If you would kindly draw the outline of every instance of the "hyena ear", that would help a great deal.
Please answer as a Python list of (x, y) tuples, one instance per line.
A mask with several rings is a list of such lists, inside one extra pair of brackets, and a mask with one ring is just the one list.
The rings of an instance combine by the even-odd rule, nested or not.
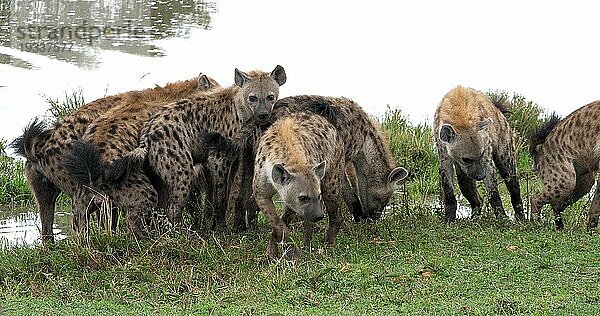
[(398, 168), (393, 169), (388, 176), (388, 184), (392, 184), (395, 185), (400, 181), (404, 180), (408, 175), (408, 171), (404, 168), (400, 167), (396, 167)]
[(478, 123), (478, 128), (480, 131), (485, 129), (487, 127), (493, 122), (491, 118), (486, 118)]
[(282, 164), (275, 164), (272, 169), (272, 173), (271, 175), (273, 182), (277, 184), (282, 186), (288, 183), (291, 177), (290, 173), (284, 168)]
[(246, 82), (250, 80), (250, 79), (249, 75), (243, 72), (236, 68), (235, 71), (235, 76), (234, 81), (237, 86), (242, 87)]
[(451, 124), (443, 124), (440, 129), (439, 135), (439, 139), (443, 141), (444, 142), (449, 143), (455, 140), (458, 136)]
[(322, 162), (316, 165), (312, 168), (315, 173), (319, 179), (323, 179), (326, 169), (326, 161), (322, 161)]
[(285, 83), (287, 79), (285, 71), (283, 67), (279, 65), (277, 65), (274, 70), (270, 73), (270, 76), (277, 82), (279, 86), (281, 86)]
[(197, 88), (202, 91), (207, 91), (214, 87), (213, 86), (213, 85), (209, 78), (205, 75), (201, 73), (200, 73), (198, 77), (197, 84), (198, 82)]

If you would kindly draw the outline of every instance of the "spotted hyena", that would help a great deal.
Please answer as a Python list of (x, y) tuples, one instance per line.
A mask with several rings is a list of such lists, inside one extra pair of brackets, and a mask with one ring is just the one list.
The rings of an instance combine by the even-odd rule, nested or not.
[[(556, 227), (561, 230), (564, 226), (562, 215), (564, 209), (588, 193), (594, 184), (600, 161), (600, 108), (600, 101), (596, 101), (577, 110), (562, 120), (555, 116), (552, 117), (533, 132), (530, 139), (530, 149), (534, 162), (534, 168), (543, 184), (542, 192), (532, 197), (532, 215), (539, 216), (541, 208), (546, 204), (550, 204), (553, 209)], [(587, 228), (591, 229), (597, 227), (600, 214), (600, 188), (597, 186), (589, 212)]]
[[(144, 161), (148, 170), (164, 185), (166, 197), (166, 212), (170, 222), (177, 226), (181, 224), (181, 209), (187, 200), (194, 175), (194, 164), (205, 156), (206, 149), (202, 141), (207, 133), (219, 133), (230, 139), (239, 134), (244, 124), (252, 119), (260, 121), (268, 119), (273, 105), (278, 98), (279, 88), (286, 80), (285, 70), (278, 65), (271, 73), (256, 71), (245, 73), (236, 69), (235, 74), (235, 85), (230, 87), (164, 106), (152, 116), (142, 129), (139, 147), (107, 167), (107, 178), (119, 180), (114, 182), (114, 196), (120, 195), (128, 207), (127, 224), (136, 235), (141, 235), (140, 225), (144, 213), (155, 207), (157, 201), (149, 199), (145, 192), (138, 189), (119, 185), (130, 178), (142, 181), (140, 165)], [(150, 186), (146, 181), (144, 187)]]
[[(73, 197), (73, 227), (78, 231), (87, 227), (87, 207), (95, 194), (99, 193), (108, 196), (114, 204), (124, 208), (129, 206), (124, 202), (134, 200), (133, 194), (125, 198), (119, 194), (113, 194), (111, 186), (105, 186), (104, 182), (113, 180), (106, 178), (103, 172), (111, 163), (127, 154), (138, 146), (138, 138), (144, 123), (166, 103), (204, 93), (220, 88), (218, 82), (201, 73), (197, 80), (190, 80), (181, 84), (172, 84), (169, 90), (163, 90), (164, 93), (156, 93), (150, 96), (145, 96), (141, 93), (132, 93), (129, 97), (137, 100), (111, 108), (88, 126), (81, 140), (74, 144), (71, 153), (66, 159), (64, 164), (66, 169), (78, 180), (79, 187)], [(137, 178), (130, 178), (126, 181), (119, 183), (119, 187), (127, 187), (138, 193), (144, 192), (144, 198), (153, 201), (158, 198), (155, 188), (160, 184), (151, 185), (145, 174), (139, 173)], [(113, 214), (112, 218), (114, 227), (119, 214)]]
[(72, 145), (83, 137), (87, 127), (100, 116), (111, 108), (133, 104), (149, 99), (155, 99), (160, 96), (166, 97), (174, 95), (176, 99), (180, 92), (186, 90), (190, 87), (198, 87), (198, 80), (195, 78), (190, 80), (169, 84), (164, 87), (158, 87), (137, 91), (131, 91), (99, 99), (89, 103), (83, 106), (70, 115), (59, 120), (48, 128), (42, 121), (36, 119), (25, 128), (23, 135), (13, 141), (12, 146), (16, 152), (26, 158), (25, 168), (27, 179), (34, 196), (41, 221), (41, 237), (43, 242), (54, 240), (52, 229), (56, 199), (61, 191), (74, 197), (80, 185), (76, 179), (63, 167), (63, 163), (72, 150)]
[[(354, 171), (354, 188), (346, 176), (342, 176), (341, 191), (343, 200), (353, 214), (356, 221), (379, 218), (394, 192), (397, 183), (405, 179), (408, 173), (404, 168), (396, 167), (387, 142), (387, 138), (381, 133), (379, 125), (367, 115), (358, 104), (346, 98), (339, 98), (305, 95), (284, 98), (278, 101), (273, 110), (270, 123), (262, 125), (263, 130), (279, 119), (297, 112), (307, 111), (324, 117), (333, 125), (343, 146), (343, 156), (348, 171)], [(247, 161), (254, 161), (255, 150), (246, 150), (240, 161), (245, 165), (228, 184), (231, 188), (229, 190), (228, 213), (234, 214), (238, 227), (251, 227), (255, 226), (258, 206), (252, 196), (253, 166)], [(283, 217), (284, 222), (290, 221), (294, 214), (290, 209), (285, 209)], [(341, 218), (330, 218), (329, 221), (341, 221)], [(214, 181), (225, 181), (217, 179)]]
[(450, 91), (445, 95), (437, 109), (434, 120), (434, 130), (436, 134), (436, 146), (439, 154), (440, 170), (440, 179), (444, 195), (445, 218), (448, 222), (456, 219), (457, 203), (454, 192), (453, 179), (455, 170), (461, 192), (470, 203), (473, 216), (478, 216), (483, 205), (476, 186), (476, 181), (483, 180), (489, 195), (490, 203), (497, 217), (506, 217), (496, 183), (496, 167), (506, 184), (517, 219), (524, 219), (524, 215), (516, 167), (512, 136), (512, 132), (507, 120), (497, 105), (493, 104), (484, 94), (473, 89), (458, 86)]
[[(275, 193), (279, 194), (283, 202), (284, 208), (294, 212), (304, 219), (305, 225), (304, 244), (309, 244), (312, 237), (312, 224), (322, 219), (324, 215), (321, 205), (322, 198), (329, 217), (329, 226), (326, 239), (327, 243), (332, 244), (340, 227), (341, 219), (339, 208), (340, 182), (344, 164), (341, 145), (334, 127), (325, 119), (317, 115), (306, 113), (294, 113), (275, 122), (262, 137), (258, 146), (253, 183), (253, 190), (256, 201), (273, 230), (267, 249), (267, 259), (278, 258), (278, 241), (290, 242), (289, 229), (284, 221), (277, 214), (272, 199)], [(293, 245), (287, 256), (291, 259), (295, 259), (298, 253)]]

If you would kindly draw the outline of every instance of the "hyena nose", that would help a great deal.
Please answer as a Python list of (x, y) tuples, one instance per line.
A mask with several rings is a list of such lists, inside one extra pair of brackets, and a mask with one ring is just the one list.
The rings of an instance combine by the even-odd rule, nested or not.
[(314, 222), (317, 222), (323, 219), (324, 218), (324, 214), (325, 213), (321, 212), (317, 214), (316, 214), (314, 218)]
[(264, 112), (260, 113), (258, 115), (259, 120), (263, 121), (267, 119), (268, 119), (269, 115), (268, 113)]

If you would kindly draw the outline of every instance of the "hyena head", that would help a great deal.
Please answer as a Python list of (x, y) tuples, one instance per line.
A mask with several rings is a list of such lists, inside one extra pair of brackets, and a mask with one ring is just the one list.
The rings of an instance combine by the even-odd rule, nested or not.
[[(395, 191), (398, 184), (408, 176), (408, 172), (405, 168), (397, 167), (385, 175), (384, 179), (379, 179), (381, 183), (376, 183), (375, 179), (370, 183), (364, 183), (358, 193), (363, 209), (363, 214), (367, 215), (370, 219), (376, 220), (380, 218), (385, 208), (388, 204)], [(361, 186), (359, 183), (359, 189)]]
[(200, 73), (197, 80), (197, 86), (198, 90), (205, 92), (221, 87), (219, 83), (215, 80), (211, 78), (204, 74)]
[(242, 121), (246, 121), (253, 116), (260, 123), (266, 123), (269, 119), (274, 105), (278, 98), (279, 91), (279, 87), (286, 82), (286, 74), (283, 66), (277, 65), (273, 71), (269, 74), (261, 71), (253, 71), (246, 73), (235, 68), (235, 84), (241, 89), (238, 93), (239, 99), (238, 99), (241, 104), (237, 104), (238, 116), (242, 118)]
[(458, 131), (450, 124), (442, 124), (440, 128), (438, 137), (446, 147), (448, 154), (465, 173), (471, 178), (477, 180), (483, 180), (486, 176), (486, 170), (483, 159), (485, 150), (489, 146), (488, 141), (487, 134), (485, 130), (492, 122), (490, 117), (476, 123), (474, 128)]
[(307, 170), (295, 172), (290, 172), (281, 164), (275, 164), (272, 169), (271, 174), (272, 180), (278, 193), (286, 206), (290, 208), (300, 216), (306, 220), (312, 222), (316, 222), (324, 218), (324, 214), (321, 206), (320, 197), (321, 193), (320, 186), (320, 182), (324, 176), (325, 172), (325, 163), (324, 161)]

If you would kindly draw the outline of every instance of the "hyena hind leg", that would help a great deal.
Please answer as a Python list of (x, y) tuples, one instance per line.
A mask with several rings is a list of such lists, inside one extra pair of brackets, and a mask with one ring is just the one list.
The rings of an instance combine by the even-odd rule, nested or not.
[(41, 221), (41, 238), (43, 243), (54, 241), (53, 228), (53, 224), (55, 208), (55, 204), (60, 191), (57, 187), (53, 184), (44, 176), (40, 173), (34, 170), (28, 162), (25, 167), (26, 176), (34, 196)]

